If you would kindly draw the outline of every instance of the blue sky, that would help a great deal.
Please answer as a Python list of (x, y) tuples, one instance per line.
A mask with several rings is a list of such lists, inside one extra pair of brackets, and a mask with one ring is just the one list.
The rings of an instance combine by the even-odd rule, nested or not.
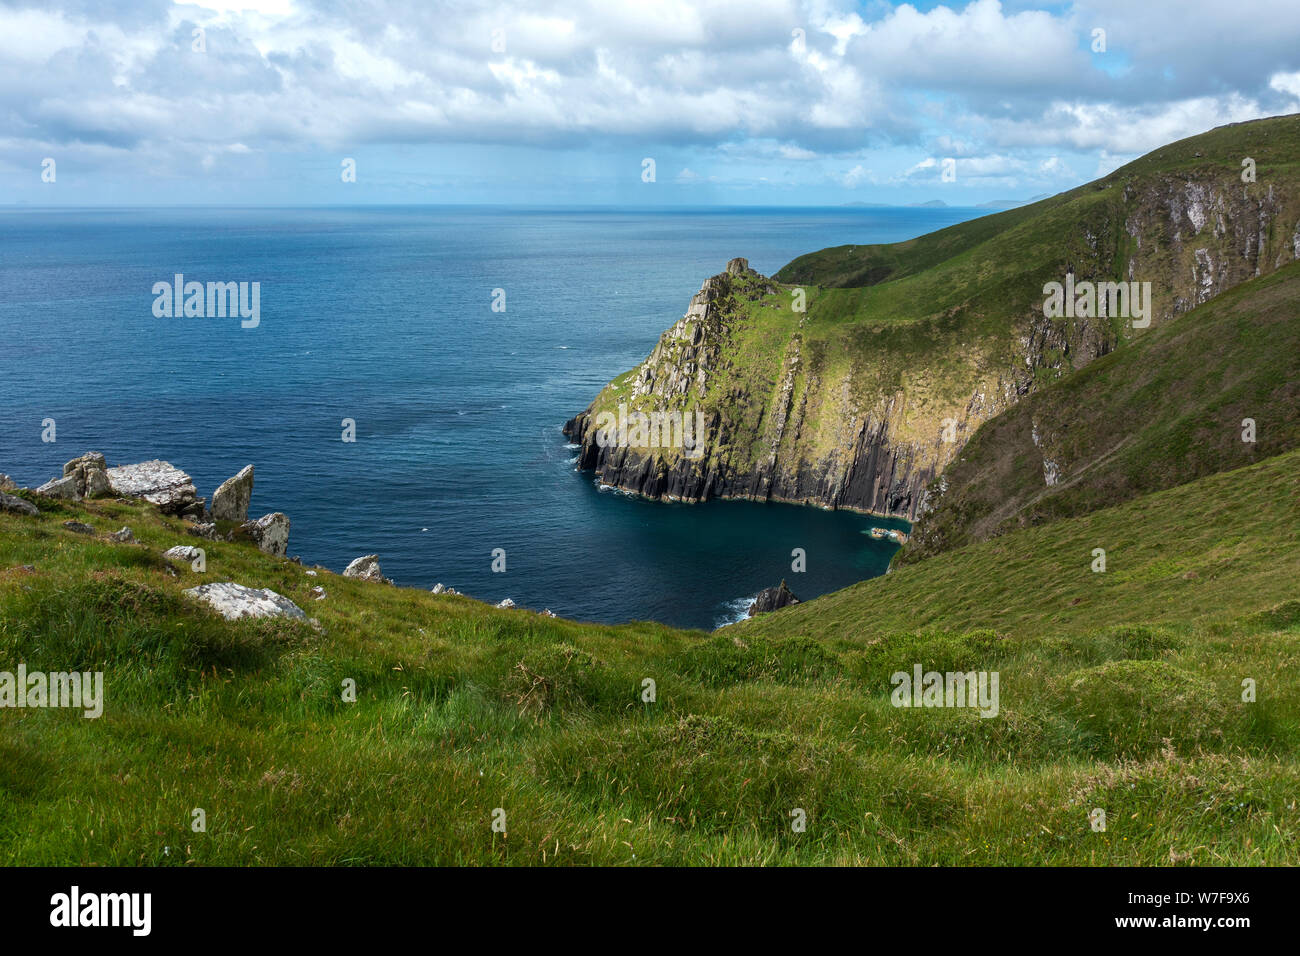
[[(494, 202), (552, 204), (807, 204), (944, 202), (962, 206), (1057, 192), (1098, 176), (1159, 145), (1224, 123), (1300, 111), (1300, 3), (1293, 1), (1113, 0), (1044, 4), (976, 0), (965, 4), (758, 0), (561, 0), (349, 3), (344, 0), (211, 0), (210, 5), (149, 0), (0, 3), (0, 203), (87, 205), (169, 203), (304, 204)], [(347, 160), (355, 163), (355, 183), (340, 176)], [(645, 181), (645, 160), (654, 160), (654, 182)]]

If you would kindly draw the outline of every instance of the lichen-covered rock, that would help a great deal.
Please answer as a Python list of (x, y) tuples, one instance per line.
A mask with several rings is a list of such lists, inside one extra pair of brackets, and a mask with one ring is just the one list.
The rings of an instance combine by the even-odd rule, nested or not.
[(497, 608), (501, 608), (508, 609), (516, 607), (515, 602), (509, 598), (505, 598), (496, 605)]
[(60, 478), (52, 479), (35, 489), (36, 493), (46, 497), (67, 500), (75, 500), (81, 497), (81, 485), (76, 475)]
[(66, 477), (75, 475), (87, 466), (94, 467), (105, 471), (107, 467), (105, 456), (101, 453), (90, 451), (79, 457), (66, 462), (63, 469), (63, 476)]
[(217, 525), (213, 522), (198, 523), (185, 528), (188, 534), (209, 540), (218, 540)]
[(135, 543), (136, 540), (132, 531), (129, 527), (123, 527), (120, 530), (109, 535), (109, 540), (115, 543)]
[(162, 553), (165, 559), (181, 561), (190, 563), (198, 559), (204, 553), (200, 549), (186, 545), (179, 545), (171, 548)]
[(62, 523), (64, 528), (74, 533), (86, 535), (95, 535), (95, 529), (91, 526), (84, 523), (73, 520), (69, 520)]
[(86, 498), (93, 498), (112, 492), (106, 469), (87, 465), (82, 469), (82, 496)]
[(157, 506), (166, 514), (178, 514), (193, 506), (197, 499), (195, 487), (189, 475), (165, 461), (154, 460), (146, 462), (106, 469), (112, 493), (122, 497), (141, 498)]
[(39, 509), (24, 499), (15, 496), (0, 492), (0, 510), (31, 516), (39, 516)]
[(282, 513), (277, 512), (266, 515), (254, 521), (246, 521), (240, 527), (241, 531), (248, 534), (262, 552), (282, 558), (286, 553), (290, 529), (290, 519)]
[(219, 486), (213, 494), (211, 506), (211, 514), (214, 519), (241, 522), (247, 520), (254, 480), (254, 466), (249, 464)]
[(281, 617), (304, 619), (306, 614), (286, 597), (268, 589), (254, 589), (232, 582), (220, 582), (201, 585), (184, 591), (186, 596), (207, 604), (227, 619)]
[(377, 554), (372, 554), (359, 557), (351, 561), (343, 573), (345, 577), (381, 582), (385, 580), (381, 570)]

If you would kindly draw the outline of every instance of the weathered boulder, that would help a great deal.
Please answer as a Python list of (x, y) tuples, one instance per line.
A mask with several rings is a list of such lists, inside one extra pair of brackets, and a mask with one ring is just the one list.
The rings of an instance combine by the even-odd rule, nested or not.
[(6, 474), (0, 473), (0, 492), (9, 492), (18, 490), (18, 485)]
[(211, 514), (214, 519), (241, 522), (248, 520), (248, 513), (254, 481), (254, 466), (249, 464), (219, 486), (213, 494), (211, 506)]
[(129, 527), (123, 527), (120, 530), (109, 535), (109, 540), (115, 543), (135, 543), (136, 540), (132, 531)]
[(73, 476), (88, 466), (94, 467), (105, 471), (107, 467), (105, 456), (101, 453), (90, 451), (79, 457), (65, 463), (63, 470), (63, 477)]
[(181, 545), (170, 548), (163, 553), (163, 557), (170, 560), (175, 560), (190, 563), (196, 560), (203, 555), (201, 549), (186, 545)]
[(186, 528), (188, 534), (210, 540), (218, 540), (217, 528), (215, 523), (209, 522), (195, 524)]
[(343, 576), (353, 578), (372, 581), (384, 581), (377, 554), (371, 554), (354, 559), (343, 572)]
[(39, 516), (39, 509), (24, 499), (0, 492), (0, 510), (31, 516)]
[(290, 519), (282, 513), (277, 512), (265, 515), (254, 521), (246, 521), (240, 526), (240, 530), (248, 535), (264, 553), (282, 558), (286, 553), (290, 529)]
[(179, 514), (196, 503), (196, 490), (189, 475), (165, 461), (153, 460), (143, 463), (107, 468), (107, 476), (113, 493), (122, 497), (141, 498), (157, 506), (166, 514)]
[(748, 616), (752, 617), (760, 613), (766, 613), (801, 602), (789, 589), (784, 579), (779, 586), (765, 589), (758, 594), (748, 610)]
[(46, 497), (68, 500), (75, 500), (81, 497), (81, 490), (83, 486), (76, 475), (52, 479), (35, 489), (36, 493)]
[(509, 598), (505, 598), (495, 606), (498, 608), (504, 608), (508, 609), (516, 606), (514, 601)]
[(311, 588), (310, 592), (315, 600), (323, 600), (327, 595), (327, 593), (323, 587), (318, 585)]
[(268, 589), (254, 589), (232, 582), (221, 582), (201, 585), (182, 592), (188, 597), (206, 603), (228, 620), (244, 618), (287, 617), (298, 619), (306, 618), (305, 613), (286, 597)]
[(73, 520), (69, 520), (62, 523), (64, 528), (74, 533), (88, 535), (95, 535), (95, 530), (92, 526)]
[(48, 496), (75, 500), (84, 497), (92, 497), (110, 492), (110, 487), (106, 472), (106, 459), (101, 453), (91, 451), (64, 464), (62, 478), (53, 479), (41, 487), (46, 490), (40, 492)]

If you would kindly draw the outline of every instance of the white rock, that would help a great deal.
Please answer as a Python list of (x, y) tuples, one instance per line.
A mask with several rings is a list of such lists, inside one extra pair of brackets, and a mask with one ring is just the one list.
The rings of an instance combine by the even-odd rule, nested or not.
[(374, 581), (384, 581), (377, 554), (371, 554), (353, 559), (342, 574), (346, 577)]
[(186, 562), (192, 562), (200, 557), (202, 553), (198, 548), (186, 545), (181, 545), (170, 548), (163, 553), (163, 558)]
[(290, 528), (290, 520), (286, 515), (277, 512), (263, 516), (255, 521), (245, 522), (240, 526), (254, 540), (261, 551), (276, 556), (282, 557), (286, 554)]
[(305, 620), (306, 614), (286, 597), (268, 589), (254, 589), (232, 582), (220, 582), (201, 585), (184, 591), (185, 595), (209, 605), (228, 620), (236, 620), (241, 618), (286, 617)]
[(508, 598), (505, 598), (495, 606), (499, 608), (513, 608), (516, 606), (512, 599)]
[(236, 475), (222, 483), (213, 494), (211, 512), (214, 519), (242, 522), (247, 520), (250, 501), (254, 483), (254, 466), (250, 464), (239, 471)]
[(107, 475), (111, 491), (118, 496), (140, 498), (156, 505), (165, 513), (178, 513), (193, 505), (196, 500), (196, 491), (191, 479), (186, 473), (161, 460), (151, 461), (107, 469)]

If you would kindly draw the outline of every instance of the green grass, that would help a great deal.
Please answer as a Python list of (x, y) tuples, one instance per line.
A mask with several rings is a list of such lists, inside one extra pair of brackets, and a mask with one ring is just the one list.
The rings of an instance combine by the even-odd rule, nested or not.
[[(1297, 454), (1290, 454), (1089, 515), (976, 545), (712, 635), (641, 623), (607, 628), (341, 577), (265, 556), (248, 545), (206, 542), (208, 572), (168, 571), (160, 551), (195, 540), (145, 506), (113, 502), (61, 505), (42, 500), (39, 519), (0, 514), (0, 670), (104, 670), (107, 710), (97, 721), (59, 710), (0, 710), (0, 860), (8, 864), (1171, 864), (1294, 864), (1298, 860), (1297, 745), (1300, 741)], [(999, 670), (1000, 716), (985, 720), (972, 711), (891, 707), (889, 675), (917, 663), (935, 670)], [(179, 595), (199, 581), (231, 579), (287, 594), (320, 623), (227, 623)], [(64, 531), (71, 516), (108, 533), (127, 523), (142, 543), (122, 546)], [(1108, 572), (1089, 572), (1092, 546), (1108, 548)], [(1094, 833), (1086, 816), (1095, 806), (1107, 810), (1108, 830)], [(1242, 679), (1257, 681), (1258, 701), (1241, 702)], [(207, 812), (207, 832), (190, 830), (193, 808)], [(492, 832), (493, 809), (506, 810), (506, 834)], [(346, 678), (357, 681), (357, 703), (340, 699)], [(807, 812), (807, 832), (792, 831), (793, 810)], [(656, 682), (657, 701), (642, 702), (645, 679)], [(318, 603), (307, 592), (318, 583), (329, 595)]]

